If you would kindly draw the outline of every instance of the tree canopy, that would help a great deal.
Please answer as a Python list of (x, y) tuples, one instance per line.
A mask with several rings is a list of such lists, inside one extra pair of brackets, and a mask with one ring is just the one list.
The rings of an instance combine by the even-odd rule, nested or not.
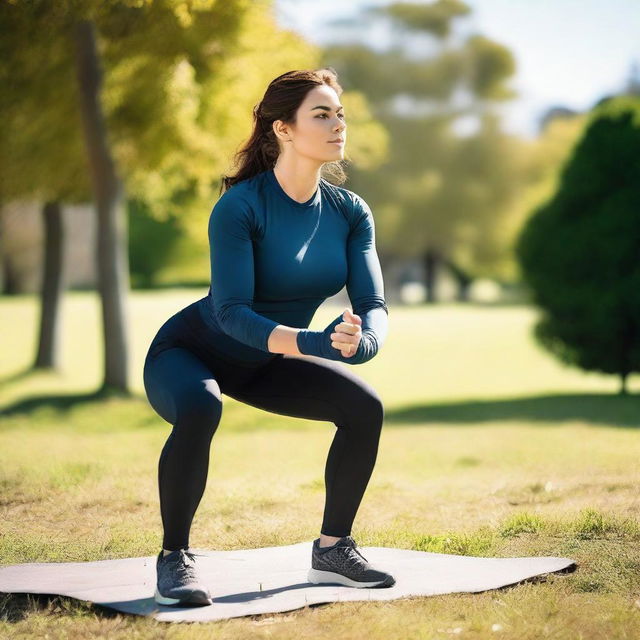
[(535, 336), (542, 345), (564, 362), (588, 370), (594, 370), (620, 375), (624, 392), (626, 376), (640, 370), (640, 227), (638, 220), (640, 191), (640, 98), (627, 96), (610, 100), (593, 110), (585, 131), (562, 170), (557, 191), (535, 211), (522, 230), (517, 246), (517, 254), (525, 280), (531, 289), (534, 301), (541, 309), (542, 315), (535, 328)]

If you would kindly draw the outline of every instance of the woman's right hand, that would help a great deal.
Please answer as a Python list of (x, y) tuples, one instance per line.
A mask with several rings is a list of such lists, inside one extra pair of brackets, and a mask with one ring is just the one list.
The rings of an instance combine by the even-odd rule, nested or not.
[(342, 357), (352, 357), (356, 352), (362, 335), (360, 327), (362, 322), (359, 316), (352, 313), (349, 309), (345, 309), (342, 315), (342, 321), (334, 326), (335, 331), (330, 334), (331, 346), (341, 351)]
[[(307, 329), (300, 329), (297, 338), (298, 349), (302, 354), (317, 356), (332, 360), (343, 361), (351, 358), (357, 352), (361, 336), (361, 327), (354, 322), (346, 322), (342, 314), (336, 318), (322, 331), (315, 331)], [(353, 319), (360, 320), (358, 316), (353, 316)]]

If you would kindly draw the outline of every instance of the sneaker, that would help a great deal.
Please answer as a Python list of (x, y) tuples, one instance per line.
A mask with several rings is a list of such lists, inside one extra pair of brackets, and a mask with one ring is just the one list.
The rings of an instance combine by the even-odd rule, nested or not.
[(336, 583), (351, 587), (364, 588), (373, 588), (392, 587), (396, 582), (392, 575), (372, 568), (368, 561), (357, 548), (355, 540), (350, 536), (345, 536), (329, 547), (319, 547), (320, 538), (314, 540), (312, 550), (312, 567), (308, 572), (308, 581), (314, 584)]
[(158, 604), (167, 605), (211, 605), (212, 601), (210, 593), (198, 576), (195, 565), (195, 554), (183, 549), (178, 549), (163, 557), (163, 551), (158, 555), (156, 563), (157, 573), (157, 583), (154, 598)]

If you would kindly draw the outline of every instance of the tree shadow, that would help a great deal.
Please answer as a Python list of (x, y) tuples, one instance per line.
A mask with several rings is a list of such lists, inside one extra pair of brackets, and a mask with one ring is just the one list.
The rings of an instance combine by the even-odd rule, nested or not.
[[(609, 393), (591, 394), (551, 394), (514, 398), (444, 402), (429, 404), (416, 404), (403, 407), (386, 407), (385, 412), (386, 425), (415, 423), (420, 426), (445, 423), (468, 424), (479, 424), (490, 421), (524, 421), (546, 423), (550, 426), (562, 421), (580, 421), (596, 425), (626, 428), (640, 428), (640, 394), (619, 395)], [(111, 398), (143, 402), (144, 398), (138, 394), (122, 392), (116, 389), (102, 388), (91, 392), (65, 395), (53, 394), (23, 398), (0, 410), (0, 417), (24, 415), (47, 406), (61, 412), (86, 404), (99, 404)]]
[(44, 407), (49, 407), (59, 411), (65, 411), (83, 405), (98, 404), (110, 399), (135, 400), (141, 400), (140, 394), (129, 393), (107, 388), (101, 388), (94, 391), (75, 394), (55, 394), (36, 396), (21, 399), (0, 410), (0, 417), (5, 417), (28, 414)]
[(511, 421), (518, 420), (553, 424), (564, 421), (581, 421), (593, 424), (627, 428), (640, 428), (640, 395), (584, 394), (549, 394), (528, 397), (425, 404), (416, 404), (399, 408), (388, 408), (385, 412), (385, 423), (392, 424), (415, 423), (421, 426), (444, 423), (477, 424), (489, 421)]
[(33, 366), (26, 366), (22, 369), (20, 369), (3, 377), (0, 377), (0, 384), (10, 384), (19, 382), (29, 378), (30, 377), (35, 374), (45, 372), (50, 373), (55, 373), (55, 371), (41, 369), (41, 370), (33, 368)]

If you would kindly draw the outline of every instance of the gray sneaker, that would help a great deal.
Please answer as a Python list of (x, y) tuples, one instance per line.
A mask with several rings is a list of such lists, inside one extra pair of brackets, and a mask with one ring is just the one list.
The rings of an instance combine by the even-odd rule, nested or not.
[(334, 545), (322, 548), (319, 546), (320, 538), (315, 539), (312, 548), (312, 567), (308, 573), (308, 581), (314, 584), (329, 583), (336, 583), (351, 587), (364, 588), (373, 588), (392, 587), (396, 582), (392, 575), (372, 568), (368, 561), (357, 548), (355, 540), (350, 536), (341, 537)]
[(158, 555), (156, 564), (157, 572), (157, 583), (154, 598), (158, 604), (167, 605), (211, 605), (212, 601), (210, 593), (198, 576), (195, 565), (195, 554), (183, 549), (178, 549), (163, 557), (163, 551)]

